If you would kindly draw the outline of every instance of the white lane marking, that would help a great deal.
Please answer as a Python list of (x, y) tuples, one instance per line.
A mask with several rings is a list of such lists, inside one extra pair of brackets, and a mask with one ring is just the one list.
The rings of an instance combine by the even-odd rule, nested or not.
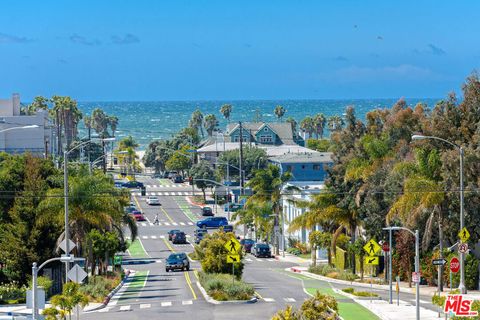
[(147, 225), (148, 224), (144, 222), (140, 224), (142, 225), (140, 226), (146, 227)]
[(275, 302), (275, 299), (271, 298), (264, 298), (262, 299), (266, 302)]
[(161, 240), (162, 239), (165, 239), (165, 235), (160, 235)]
[(142, 236), (142, 239), (148, 239), (148, 236)]
[(161, 306), (163, 307), (172, 306), (172, 302), (161, 302)]
[(184, 222), (180, 222), (180, 225), (185, 226), (185, 223)]
[(181, 192), (177, 192), (177, 195), (182, 195), (182, 193)]
[(246, 261), (248, 262), (252, 262), (253, 260), (249, 258), (245, 258)]
[(188, 225), (193, 225), (193, 222), (187, 222)]
[(182, 301), (182, 305), (192, 305), (193, 303), (193, 301), (192, 300), (188, 300), (186, 301)]
[(154, 226), (154, 224), (150, 222), (149, 225), (150, 226)]
[(267, 259), (267, 261), (272, 262), (276, 261), (274, 260), (276, 259)]
[(151, 235), (151, 239), (157, 239), (157, 236), (153, 235), (152, 237)]
[(179, 224), (176, 222), (172, 222), (172, 225), (177, 226)]
[(121, 306), (120, 309), (120, 311), (129, 311), (131, 310), (131, 306), (129, 305), (124, 305), (126, 306)]
[(140, 304), (140, 309), (142, 309), (151, 308), (151, 304)]
[(190, 235), (186, 235), (186, 238), (190, 238), (191, 236)]
[(96, 312), (107, 312), (111, 309), (108, 307), (101, 309)]
[(160, 260), (155, 260), (155, 263), (162, 263), (162, 261)]
[(295, 302), (297, 301), (293, 298), (284, 298), (285, 302)]
[(256, 258), (255, 259), (256, 261), (260, 262), (264, 261), (263, 260)]
[(166, 226), (170, 226), (170, 223), (168, 222), (164, 222), (165, 227)]

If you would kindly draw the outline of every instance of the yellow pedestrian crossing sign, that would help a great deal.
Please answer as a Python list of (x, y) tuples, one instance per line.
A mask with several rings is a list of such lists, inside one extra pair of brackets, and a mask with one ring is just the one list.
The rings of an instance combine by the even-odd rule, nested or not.
[(460, 238), (461, 242), (466, 242), (470, 237), (470, 235), (467, 229), (466, 228), (465, 226), (458, 234), (459, 238)]
[(236, 238), (231, 238), (230, 240), (225, 243), (224, 247), (228, 250), (230, 254), (236, 255), (240, 253), (241, 245)]
[(377, 256), (373, 257), (369, 256), (370, 257), (364, 257), (364, 264), (367, 265), (378, 265), (379, 263), (379, 257)]
[(369, 256), (373, 256), (378, 253), (381, 249), (381, 248), (377, 242), (373, 239), (369, 239), (371, 240), (363, 247), (366, 252)]
[(228, 254), (227, 257), (227, 263), (231, 263), (240, 262), (240, 255), (238, 254)]

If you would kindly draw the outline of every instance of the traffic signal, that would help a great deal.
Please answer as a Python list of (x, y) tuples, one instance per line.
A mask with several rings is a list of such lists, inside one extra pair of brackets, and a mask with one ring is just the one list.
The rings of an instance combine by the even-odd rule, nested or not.
[(146, 187), (142, 187), (141, 190), (141, 196), (146, 196)]
[(189, 185), (193, 185), (193, 177), (191, 176), (189, 176), (188, 181), (189, 181)]

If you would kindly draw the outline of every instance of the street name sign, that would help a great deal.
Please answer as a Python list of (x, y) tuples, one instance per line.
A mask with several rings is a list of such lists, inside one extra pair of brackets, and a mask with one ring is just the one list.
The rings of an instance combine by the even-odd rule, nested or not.
[(378, 253), (381, 249), (381, 248), (377, 242), (373, 239), (369, 239), (371, 240), (363, 247), (366, 252), (369, 256), (373, 256)]
[(365, 265), (378, 265), (379, 263), (379, 257), (365, 257), (364, 260)]
[(87, 273), (77, 264), (75, 264), (75, 266), (71, 268), (69, 272), (67, 274), (68, 278), (74, 282), (78, 283), (82, 283), (83, 280), (87, 277)]
[(458, 234), (459, 238), (462, 242), (467, 242), (470, 237), (470, 235), (467, 229), (466, 228), (465, 226)]
[(238, 243), (238, 240), (234, 238), (231, 238), (230, 240), (226, 242), (224, 246), (229, 252), (231, 254), (235, 255), (240, 253), (241, 245), (239, 241)]
[(443, 258), (441, 259), (434, 259), (432, 262), (433, 265), (439, 265), (441, 266), (446, 265), (444, 264), (448, 261), (447, 260)]
[(231, 263), (240, 262), (240, 255), (238, 254), (228, 254), (227, 257), (227, 263)]

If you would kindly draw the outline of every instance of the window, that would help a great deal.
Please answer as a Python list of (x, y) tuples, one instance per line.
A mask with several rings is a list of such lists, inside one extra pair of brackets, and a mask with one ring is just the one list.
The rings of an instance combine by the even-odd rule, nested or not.
[(317, 170), (316, 171), (320, 170), (320, 165), (316, 164), (318, 165), (313, 165), (313, 170)]
[(267, 132), (268, 130), (267, 126), (266, 128), (265, 126), (264, 131)]
[(260, 135), (259, 138), (259, 142), (262, 143), (272, 143), (273, 141), (273, 136), (271, 135)]
[(301, 168), (304, 169), (305, 169), (305, 165), (302, 165)]

